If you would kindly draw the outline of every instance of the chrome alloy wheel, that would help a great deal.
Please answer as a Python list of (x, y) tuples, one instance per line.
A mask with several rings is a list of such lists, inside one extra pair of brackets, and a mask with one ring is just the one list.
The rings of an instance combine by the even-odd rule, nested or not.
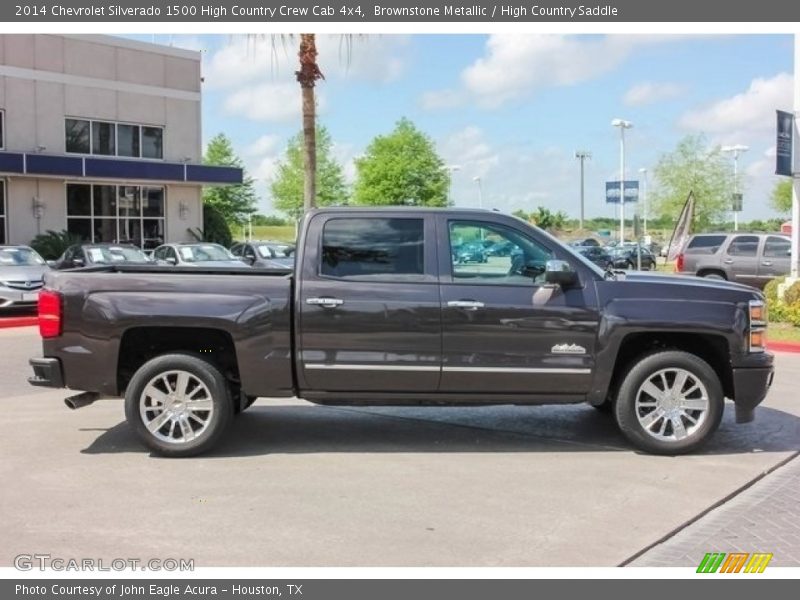
[(668, 368), (656, 372), (647, 378), (637, 391), (635, 402), (636, 416), (641, 427), (651, 436), (661, 441), (673, 442), (685, 439), (693, 435), (704, 423), (710, 408), (708, 391), (699, 378), (689, 371), (681, 368)]
[(185, 443), (194, 439), (205, 431), (214, 417), (212, 396), (207, 386), (190, 372), (174, 370), (161, 373), (152, 378), (144, 388), (139, 401), (139, 410), (142, 421), (150, 434), (162, 441), (175, 444)]

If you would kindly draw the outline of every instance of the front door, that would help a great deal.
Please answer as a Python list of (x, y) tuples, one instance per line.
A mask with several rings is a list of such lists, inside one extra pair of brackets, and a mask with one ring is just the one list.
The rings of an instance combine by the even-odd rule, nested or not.
[[(442, 216), (438, 224), (440, 235), (448, 246), (447, 250), (440, 249), (443, 343), (442, 392), (462, 393), (479, 401), (482, 396), (551, 393), (555, 402), (559, 395), (582, 395), (590, 390), (598, 318), (592, 285), (565, 290), (544, 284), (545, 262), (556, 257), (552, 240), (538, 239), (524, 228), (487, 220), (455, 220)], [(496, 252), (493, 248), (510, 248), (510, 252)], [(472, 248), (485, 248), (483, 253), (473, 253)], [(563, 258), (564, 249), (560, 249), (558, 258)]]
[(307, 226), (309, 233), (304, 245), (303, 272), (298, 278), (298, 305), (299, 375), (301, 388), (305, 390), (397, 393), (408, 392), (435, 392), (438, 386), (441, 366), (441, 330), (439, 292), (436, 275), (434, 226), (432, 218), (409, 217), (395, 211), (379, 217), (329, 213), (317, 215)]

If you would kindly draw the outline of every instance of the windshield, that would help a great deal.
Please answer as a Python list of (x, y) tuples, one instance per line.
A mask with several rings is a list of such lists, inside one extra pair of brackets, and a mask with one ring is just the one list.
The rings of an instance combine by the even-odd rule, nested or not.
[(220, 261), (227, 261), (236, 260), (232, 254), (222, 246), (215, 244), (197, 244), (199, 245), (181, 246), (178, 248), (182, 261), (192, 263), (197, 262)]
[(21, 248), (0, 248), (0, 266), (36, 266), (45, 265), (46, 263), (35, 251), (29, 248), (19, 247)]
[(86, 252), (89, 262), (94, 263), (112, 263), (127, 262), (146, 263), (150, 261), (142, 251), (134, 247), (114, 246), (108, 247), (92, 247), (86, 248)]
[(261, 244), (257, 246), (257, 251), (262, 258), (289, 257), (291, 246), (278, 244)]

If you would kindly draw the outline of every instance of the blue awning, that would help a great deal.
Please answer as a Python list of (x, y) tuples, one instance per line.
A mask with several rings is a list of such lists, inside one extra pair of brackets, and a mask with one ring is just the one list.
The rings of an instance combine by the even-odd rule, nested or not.
[(20, 175), (65, 177), (70, 179), (79, 178), (134, 180), (140, 181), (194, 183), (201, 185), (218, 185), (241, 184), (243, 180), (243, 170), (235, 167), (213, 166), (162, 161), (142, 160), (132, 160), (113, 158), (100, 158), (93, 156), (76, 156), (29, 153), (0, 152), (0, 173)]

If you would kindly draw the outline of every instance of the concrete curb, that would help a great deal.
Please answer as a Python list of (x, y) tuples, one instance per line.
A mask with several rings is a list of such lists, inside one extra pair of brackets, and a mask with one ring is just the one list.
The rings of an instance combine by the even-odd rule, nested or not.
[(800, 343), (796, 342), (783, 342), (777, 341), (773, 342), (767, 341), (767, 349), (771, 351), (781, 352), (800, 353)]
[(30, 326), (34, 326), (38, 324), (38, 317), (8, 317), (6, 318), (0, 318), (0, 329), (4, 328), (21, 327)]

